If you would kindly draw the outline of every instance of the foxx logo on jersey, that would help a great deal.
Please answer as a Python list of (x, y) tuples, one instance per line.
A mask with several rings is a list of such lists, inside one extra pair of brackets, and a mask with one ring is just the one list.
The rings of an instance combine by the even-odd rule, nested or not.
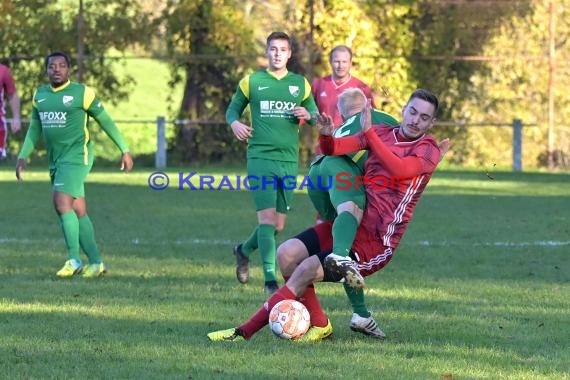
[(66, 121), (67, 112), (39, 112), (39, 116), (41, 121)]
[(278, 101), (261, 101), (260, 104), (260, 109), (264, 111), (272, 110), (291, 111), (293, 110), (296, 105), (296, 103), (294, 102)]

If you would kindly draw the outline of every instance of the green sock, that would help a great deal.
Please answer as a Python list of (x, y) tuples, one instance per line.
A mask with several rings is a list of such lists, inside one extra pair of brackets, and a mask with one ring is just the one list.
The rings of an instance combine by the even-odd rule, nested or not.
[(68, 253), (68, 258), (78, 260), (76, 261), (81, 262), (80, 254), (79, 233), (79, 224), (78, 219), (76, 214), (73, 210), (59, 216), (61, 225), (67, 249)]
[(248, 238), (242, 245), (242, 252), (247, 258), (254, 251), (258, 248), (258, 234), (259, 226), (256, 226), (256, 227), (252, 233)]
[(86, 215), (78, 219), (79, 225), (79, 242), (81, 247), (85, 253), (88, 257), (90, 264), (98, 264), (102, 262), (100, 254), (95, 238), (95, 234), (93, 225), (88, 215)]
[(333, 248), (332, 252), (341, 256), (347, 256), (349, 253), (355, 237), (358, 226), (358, 222), (350, 212), (346, 211), (339, 214), (334, 220), (332, 229), (333, 241)]
[(276, 273), (276, 251), (275, 230), (275, 226), (267, 224), (261, 224), (258, 228), (258, 245), (260, 250), (262, 261), (265, 281), (276, 281), (275, 271)]
[(344, 288), (353, 309), (353, 312), (357, 314), (361, 317), (366, 318), (370, 316), (371, 314), (368, 310), (365, 301), (364, 296), (364, 292), (362, 288), (354, 288), (345, 283)]

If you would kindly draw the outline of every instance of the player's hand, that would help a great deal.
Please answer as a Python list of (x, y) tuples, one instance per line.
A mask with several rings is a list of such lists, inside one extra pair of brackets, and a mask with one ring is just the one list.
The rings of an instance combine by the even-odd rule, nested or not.
[(252, 137), (253, 128), (236, 120), (230, 125), (234, 134), (239, 141), (245, 141), (249, 138)]
[(323, 113), (321, 114), (317, 114), (316, 126), (317, 126), (320, 134), (328, 136), (332, 135), (332, 134), (334, 127), (334, 123), (332, 118), (333, 117), (326, 114), (327, 113)]
[(23, 181), (22, 173), (26, 166), (26, 161), (23, 159), (18, 159), (16, 165), (16, 177), (18, 181)]
[(304, 107), (298, 106), (293, 108), (293, 115), (299, 119), (302, 120), (311, 120), (311, 115)]
[(131, 154), (128, 152), (126, 152), (122, 154), (121, 161), (121, 170), (125, 171), (127, 173), (131, 171), (133, 166), (133, 162)]
[(366, 131), (371, 128), (372, 123), (371, 120), (371, 111), (372, 107), (371, 105), (371, 101), (368, 99), (362, 111), (360, 119), (360, 123), (363, 131)]
[(445, 155), (448, 151), (450, 147), (450, 139), (448, 138), (446, 138), (441, 141), (440, 141), (438, 145), (440, 152), (440, 162), (442, 161)]
[(12, 120), (11, 125), (11, 129), (12, 133), (17, 133), (21, 128), (21, 119), (18, 117), (14, 117)]

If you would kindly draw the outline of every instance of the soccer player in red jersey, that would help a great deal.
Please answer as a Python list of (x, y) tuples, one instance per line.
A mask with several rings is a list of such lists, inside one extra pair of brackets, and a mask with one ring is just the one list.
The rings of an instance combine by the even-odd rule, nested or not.
[[(433, 172), (449, 145), (448, 139), (438, 145), (434, 138), (425, 133), (434, 126), (439, 104), (437, 97), (428, 91), (419, 88), (412, 94), (402, 112), (403, 121), (399, 127), (371, 126), (370, 103), (366, 107), (361, 120), (363, 131), (356, 135), (335, 139), (330, 136), (333, 126), (332, 119), (326, 115), (319, 116), (318, 123), (321, 128), (320, 143), (325, 154), (345, 154), (356, 150), (369, 149), (370, 153), (365, 166), (367, 205), (351, 251), (348, 258), (331, 254), (332, 242), (329, 223), (318, 224), (282, 244), (278, 251), (278, 261), (286, 284), (270, 297), (267, 301), (249, 320), (237, 327), (208, 334), (211, 341), (231, 341), (249, 339), (267, 323), (270, 310), (278, 302), (284, 299), (297, 299), (304, 303), (311, 314), (311, 329), (299, 340), (309, 342), (318, 341), (332, 335), (332, 326), (321, 307), (312, 284), (321, 281), (334, 282), (343, 281), (354, 287), (364, 287), (363, 278), (381, 269), (389, 262), (405, 231), (415, 208)], [(353, 320), (350, 329), (368, 334), (373, 319)]]
[(352, 51), (347, 45), (338, 45), (333, 48), (329, 55), (329, 60), (332, 70), (331, 75), (313, 80), (311, 85), (314, 98), (320, 113), (329, 115), (333, 118), (334, 126), (338, 128), (344, 121), (337, 107), (338, 97), (344, 90), (351, 88), (360, 88), (371, 102), (375, 109), (375, 105), (370, 87), (357, 78), (352, 76), (350, 72), (352, 67)]

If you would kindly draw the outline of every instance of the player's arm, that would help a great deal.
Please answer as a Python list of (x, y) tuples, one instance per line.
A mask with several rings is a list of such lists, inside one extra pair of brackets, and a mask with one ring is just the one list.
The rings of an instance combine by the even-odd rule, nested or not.
[[(19, 131), (21, 127), (21, 105), (20, 98), (17, 91), (14, 79), (10, 70), (7, 70), (6, 74), (4, 78), (5, 82), (4, 83), (5, 92), (8, 96), (8, 98), (12, 115), (11, 129), (14, 134)], [(0, 87), (0, 93), (2, 92)]]
[(329, 135), (325, 135), (321, 134), (319, 137), (319, 142), (321, 151), (326, 155), (342, 155), (362, 150), (367, 148), (367, 141), (362, 132), (360, 132), (355, 135), (339, 138), (334, 138)]
[(84, 108), (88, 115), (94, 118), (103, 130), (115, 144), (118, 147), (122, 154), (121, 159), (121, 170), (128, 172), (133, 168), (133, 161), (128, 146), (116, 125), (104, 108), (100, 100), (95, 95), (94, 91), (90, 87), (85, 87), (84, 100)]
[(9, 100), (10, 106), (12, 113), (12, 117), (11, 128), (13, 134), (19, 131), (21, 127), (20, 98), (16, 90), (9, 96)]
[(372, 91), (368, 85), (364, 84), (362, 85), (364, 86), (360, 87), (364, 94), (365, 94), (366, 98), (370, 100), (372, 108), (377, 108), (376, 104), (375, 103), (374, 95)]
[(26, 165), (26, 160), (35, 148), (38, 142), (42, 132), (40, 118), (37, 109), (34, 104), (32, 109), (32, 113), (30, 125), (26, 134), (24, 142), (17, 159), (16, 168), (16, 177), (18, 180), (22, 180), (21, 172), (25, 169)]
[(429, 146), (423, 148), (427, 152), (432, 151), (434, 155), (427, 155), (434, 157), (433, 161), (426, 157), (415, 155), (407, 156), (402, 158), (393, 153), (379, 137), (375, 129), (380, 127), (374, 127), (366, 131), (365, 135), (368, 141), (369, 149), (376, 154), (383, 165), (392, 175), (396, 175), (402, 177), (410, 177), (433, 172), (439, 161), (440, 153), (437, 145), (433, 145), (426, 141)]
[(310, 125), (316, 125), (316, 116), (318, 112), (318, 108), (317, 108), (310, 84), (306, 78), (304, 78), (304, 82), (305, 90), (304, 92), (305, 96), (301, 102), (300, 107), (296, 107), (293, 113), (296, 117), (305, 121)]
[(245, 141), (252, 136), (253, 128), (239, 121), (245, 109), (249, 103), (249, 80), (250, 76), (248, 75), (241, 80), (226, 111), (226, 120), (232, 129), (233, 132), (237, 139), (241, 141)]

